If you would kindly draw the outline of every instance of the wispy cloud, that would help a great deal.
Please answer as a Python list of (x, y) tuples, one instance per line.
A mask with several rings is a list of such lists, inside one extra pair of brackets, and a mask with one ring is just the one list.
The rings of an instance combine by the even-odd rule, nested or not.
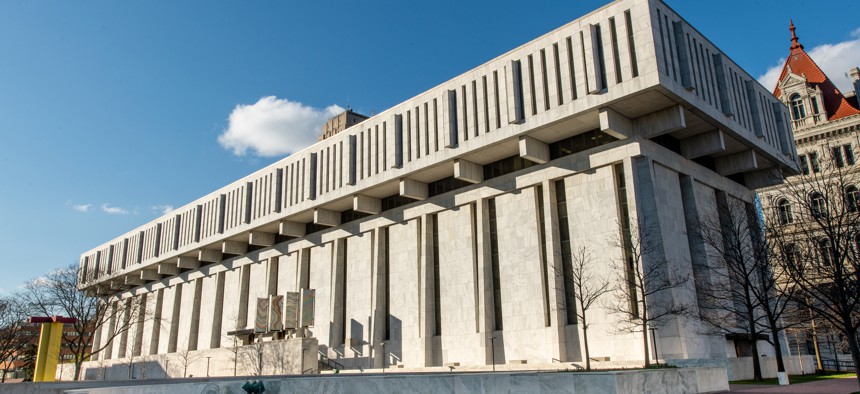
[(229, 116), (229, 125), (218, 138), (218, 142), (225, 148), (232, 151), (235, 155), (244, 156), (250, 151), (253, 155), (269, 157), (293, 153), (315, 143), (323, 125), (331, 117), (343, 111), (341, 107), (334, 105), (321, 109), (308, 106), (296, 101), (268, 96), (253, 104), (238, 104)]
[(161, 214), (166, 214), (171, 212), (175, 210), (174, 206), (167, 204), (163, 205), (158, 205), (152, 206), (152, 209), (154, 213)]
[[(860, 27), (850, 33), (850, 39), (838, 43), (818, 45), (807, 52), (810, 56), (842, 93), (854, 90), (852, 82), (848, 74), (849, 69), (860, 66)], [(768, 89), (775, 88), (786, 58), (782, 58), (757, 79)]]
[(111, 206), (105, 203), (101, 207), (102, 211), (108, 214), (115, 215), (127, 215), (131, 212), (124, 208)]
[(71, 208), (79, 212), (86, 213), (91, 212), (93, 208), (93, 204), (70, 204)]

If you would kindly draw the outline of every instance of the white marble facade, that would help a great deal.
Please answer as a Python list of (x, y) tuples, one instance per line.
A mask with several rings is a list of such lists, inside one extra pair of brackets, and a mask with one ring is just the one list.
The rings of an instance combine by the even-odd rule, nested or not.
[[(744, 204), (753, 202), (752, 187), (777, 181), (764, 176), (769, 168), (794, 169), (794, 146), (784, 144), (786, 112), (771, 95), (664, 4), (655, 0), (621, 0), (613, 3), (380, 114), (82, 255), (81, 285), (105, 296), (106, 301), (142, 296), (159, 322), (142, 322), (140, 339), (127, 335), (91, 365), (125, 359), (228, 347), (232, 340), (226, 332), (253, 326), (255, 298), (309, 288), (316, 289), (315, 322), (307, 334), (319, 341), (319, 351), (349, 368), (415, 368), (501, 364), (549, 364), (555, 361), (583, 362), (581, 326), (567, 323), (562, 270), (562, 237), (559, 208), (565, 207), (571, 248), (588, 247), (602, 276), (614, 279), (613, 262), (623, 258), (618, 244), (623, 199), (633, 222), (656, 229), (660, 253), (670, 262), (666, 272), (692, 273), (692, 260), (708, 258), (688, 236), (689, 217), (709, 214), (719, 195)], [(701, 335), (693, 322), (678, 317), (659, 328), (657, 346), (661, 359), (725, 358), (724, 339)], [(591, 356), (632, 363), (643, 360), (641, 336), (617, 332), (617, 318), (599, 305), (589, 312)], [(558, 153), (560, 144), (583, 134), (612, 136), (600, 145)], [(653, 301), (697, 299), (693, 282)], [(516, 172), (497, 163), (505, 158), (533, 164)], [(177, 276), (152, 273), (161, 265), (184, 267)], [(442, 193), (434, 186), (451, 177), (456, 189)], [(559, 187), (563, 187), (566, 204), (558, 204)], [(345, 211), (364, 211), (365, 216), (340, 215)]]

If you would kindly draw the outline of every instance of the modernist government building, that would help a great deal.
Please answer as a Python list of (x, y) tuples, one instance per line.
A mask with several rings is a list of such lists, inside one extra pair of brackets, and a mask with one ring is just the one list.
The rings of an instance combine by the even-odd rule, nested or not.
[[(774, 172), (798, 174), (789, 113), (786, 106), (660, 0), (617, 0), (368, 119), (348, 113), (328, 123), (321, 141), (82, 254), (80, 286), (118, 307), (140, 299), (148, 316), (117, 336), (110, 335), (122, 322), (113, 322), (95, 333), (97, 344), (113, 343), (86, 365), (86, 377), (125, 376), (129, 367), (140, 377), (250, 374), (254, 365), (264, 374), (304, 372), (316, 368), (318, 358), (333, 360), (344, 368), (438, 369), (583, 362), (583, 335), (570, 278), (574, 253), (584, 246), (594, 256), (596, 275), (616, 282), (632, 257), (636, 228), (651, 228), (654, 248), (641, 259), (644, 266), (659, 264), (664, 276), (694, 275), (694, 262), (715, 264), (693, 232), (696, 218), (712, 215), (720, 204), (754, 204), (754, 189), (782, 181)], [(652, 332), (659, 359), (725, 359), (735, 348), (725, 335), (706, 336), (692, 319), (671, 316)], [(614, 293), (588, 311), (590, 354), (597, 360), (636, 363), (645, 360), (641, 334), (618, 331), (620, 317), (605, 309), (619, 297)], [(697, 280), (650, 298), (650, 303), (696, 302)], [(256, 345), (262, 365), (243, 362), (240, 352)]]

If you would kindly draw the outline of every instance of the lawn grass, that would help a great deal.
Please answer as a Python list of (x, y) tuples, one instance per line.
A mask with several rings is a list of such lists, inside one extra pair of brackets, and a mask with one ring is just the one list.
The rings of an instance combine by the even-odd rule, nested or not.
[[(846, 378), (854, 378), (857, 376), (852, 372), (836, 372), (829, 371), (812, 374), (802, 375), (789, 375), (789, 382), (792, 384), (797, 384), (829, 379)], [(774, 385), (778, 385), (779, 383), (777, 378), (768, 378), (760, 381), (752, 380), (745, 380), (731, 381), (730, 384), (751, 384)]]

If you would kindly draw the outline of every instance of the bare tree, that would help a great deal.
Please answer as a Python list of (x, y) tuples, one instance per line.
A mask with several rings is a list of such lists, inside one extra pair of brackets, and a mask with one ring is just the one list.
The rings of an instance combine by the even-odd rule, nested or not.
[[(14, 360), (24, 352), (28, 344), (32, 343), (35, 332), (29, 329), (27, 319), (29, 312), (26, 304), (20, 300), (20, 298), (14, 295), (0, 297), (0, 365), (10, 366)], [(0, 378), (0, 382), (5, 382), (6, 374), (7, 370), (3, 370)]]
[[(767, 236), (781, 250), (783, 258), (779, 267), (796, 289), (792, 300), (811, 310), (845, 337), (855, 365), (860, 365), (860, 345), (857, 338), (860, 322), (860, 243), (860, 195), (857, 190), (860, 180), (860, 172), (842, 162), (818, 161), (817, 156), (803, 175), (788, 178), (780, 190), (775, 192), (770, 206), (764, 212), (772, 218), (768, 221)], [(856, 377), (860, 383), (860, 372)]]
[(176, 353), (178, 354), (180, 364), (183, 368), (183, 377), (188, 377), (187, 371), (189, 366), (198, 360), (199, 356), (193, 351), (188, 350), (187, 346), (184, 346), (184, 349)]
[(32, 379), (35, 371), (35, 364), (38, 345), (33, 341), (29, 341), (20, 352), (19, 360), (21, 361), (20, 369), (21, 375), (17, 375), (16, 378)]
[(610, 283), (608, 278), (599, 276), (594, 270), (594, 257), (584, 245), (571, 254), (569, 275), (565, 276), (565, 280), (570, 282), (569, 285), (574, 291), (573, 295), (576, 301), (575, 312), (583, 332), (583, 338), (586, 366), (586, 370), (591, 370), (589, 345), (588, 338), (588, 332), (589, 326), (587, 318), (587, 312), (600, 298), (611, 291)]
[(795, 310), (789, 301), (794, 287), (788, 286), (780, 272), (772, 269), (772, 260), (779, 258), (778, 250), (772, 248), (765, 240), (762, 226), (752, 205), (718, 200), (718, 206), (711, 217), (703, 217), (699, 224), (698, 233), (693, 235), (700, 238), (707, 247), (709, 260), (713, 262), (703, 261), (695, 265), (699, 304), (699, 318), (713, 331), (725, 334), (737, 334), (741, 329), (752, 347), (753, 375), (754, 380), (763, 380), (757, 340), (764, 338), (774, 346), (778, 372), (785, 372), (784, 363), (779, 335), (785, 328), (788, 315)]
[(254, 375), (262, 376), (263, 368), (263, 343), (261, 342), (262, 338), (258, 338), (254, 343), (240, 347), (241, 356), (244, 362), (244, 365), (252, 370)]
[[(150, 319), (151, 313), (134, 313), (145, 307), (140, 296), (121, 301), (92, 296), (77, 287), (79, 274), (77, 265), (75, 264), (53, 271), (24, 285), (24, 299), (34, 308), (34, 312), (46, 316), (61, 315), (77, 319), (76, 323), (70, 325), (68, 331), (72, 331), (73, 335), (62, 335), (62, 345), (72, 354), (75, 367), (73, 380), (79, 380), (82, 363), (97, 355), (113, 345), (113, 340), (134, 327), (141, 318)], [(92, 339), (95, 332), (100, 332), (101, 340), (94, 344)]]
[(670, 268), (670, 262), (665, 256), (657, 228), (634, 225), (626, 226), (622, 223), (620, 237), (614, 240), (614, 244), (623, 250), (623, 258), (613, 262), (613, 268), (616, 273), (616, 279), (611, 285), (616, 300), (605, 305), (608, 310), (619, 317), (618, 332), (641, 333), (645, 360), (644, 367), (651, 366), (648, 335), (649, 328), (658, 328), (672, 317), (681, 317), (689, 315), (692, 308), (690, 304), (678, 299), (671, 294), (674, 289), (679, 289), (688, 283), (690, 275), (678, 272)]

